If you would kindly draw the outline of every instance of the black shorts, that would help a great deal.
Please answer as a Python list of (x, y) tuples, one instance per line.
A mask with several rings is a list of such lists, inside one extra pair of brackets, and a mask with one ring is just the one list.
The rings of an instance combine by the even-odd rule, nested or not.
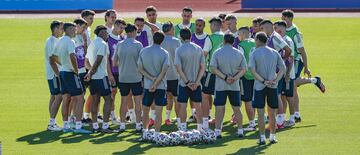
[(253, 91), (254, 84), (254, 80), (248, 80), (244, 77), (239, 80), (240, 86), (241, 100), (245, 102), (249, 102), (252, 101), (253, 97), (253, 95), (254, 89)]
[(278, 83), (278, 94), (285, 95), (283, 96), (289, 97), (293, 97), (294, 84), (294, 80), (292, 79), (291, 78), (288, 84), (285, 82), (285, 78), (282, 78)]
[(141, 82), (133, 83), (124, 83), (118, 82), (118, 84), (117, 84), (120, 91), (121, 96), (128, 96), (128, 95), (130, 92), (131, 91), (133, 95), (133, 96), (137, 96), (142, 95), (143, 91), (142, 85)]
[(216, 77), (215, 74), (211, 74), (210, 72), (205, 72), (205, 73), (201, 80), (202, 90), (203, 93), (205, 94), (214, 95), (215, 85), (215, 81)]
[(115, 83), (111, 85), (112, 88), (116, 88), (119, 87), (119, 74), (113, 74), (113, 75), (115, 82)]
[(268, 106), (273, 109), (277, 109), (278, 107), (278, 95), (277, 88), (271, 88), (265, 87), (264, 89), (260, 90), (255, 90), (254, 95), (254, 99), (252, 104), (253, 108), (262, 109), (265, 107), (265, 98)]
[(226, 104), (227, 98), (229, 98), (230, 104), (233, 106), (241, 106), (240, 93), (240, 91), (216, 91), (215, 94), (214, 105), (217, 106), (224, 106)]
[(167, 92), (169, 92), (174, 96), (178, 96), (178, 80), (167, 80)]
[(147, 90), (146, 88), (144, 91), (143, 101), (143, 105), (149, 107), (151, 106), (154, 101), (155, 103), (155, 105), (160, 106), (166, 106), (167, 104), (166, 91), (161, 89), (154, 90), (156, 91), (154, 92), (149, 92), (148, 88)]
[(184, 86), (186, 87), (179, 86), (179, 94), (178, 99), (177, 99), (179, 103), (187, 103), (189, 98), (190, 98), (191, 101), (200, 103), (202, 101), (201, 86), (200, 86), (194, 91), (193, 91), (188, 87)]

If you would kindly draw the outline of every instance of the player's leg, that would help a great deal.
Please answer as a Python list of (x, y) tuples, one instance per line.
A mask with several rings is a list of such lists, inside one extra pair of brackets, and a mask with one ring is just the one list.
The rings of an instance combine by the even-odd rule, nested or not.
[[(201, 86), (200, 86), (195, 90), (190, 92), (190, 99), (192, 104), (193, 102), (193, 106), (195, 109), (196, 113), (195, 113), (197, 125), (197, 130), (201, 131), (204, 128), (204, 121), (209, 121), (208, 120), (208, 115), (204, 115), (202, 110), (201, 99), (202, 99), (201, 94)], [(208, 125), (205, 124), (205, 128), (208, 128)], [(207, 117), (204, 117), (205, 116)], [(206, 123), (208, 122), (205, 122)]]
[(130, 84), (128, 83), (119, 83), (119, 88), (121, 97), (121, 101), (119, 113), (120, 119), (120, 124), (119, 128), (120, 132), (121, 132), (125, 131), (126, 125), (125, 127), (126, 117), (126, 113), (128, 110), (128, 101), (133, 100), (131, 99), (130, 88)]
[[(285, 78), (283, 78), (278, 82), (277, 95), (278, 105), (278, 109), (276, 117), (276, 125), (278, 129), (280, 129), (284, 128), (285, 114), (283, 109), (283, 105), (281, 97), (282, 90), (286, 90), (282, 88), (285, 87)], [(268, 112), (271, 111), (271, 108), (268, 108)]]
[(54, 79), (48, 80), (51, 96), (50, 95), (49, 108), (50, 119), (49, 122), (48, 127), (47, 129), (51, 131), (60, 131), (63, 129), (57, 125), (56, 122), (56, 116), (58, 112), (62, 99), (62, 97), (60, 89), (60, 79), (56, 77), (52, 78)]
[(141, 82), (137, 83), (131, 84), (131, 93), (134, 95), (135, 107), (136, 121), (135, 119), (136, 125), (136, 131), (137, 133), (141, 133), (142, 129), (141, 115), (142, 111), (142, 107), (141, 103), (143, 91), (143, 89), (141, 85)]
[(186, 113), (187, 103), (189, 98), (189, 94), (190, 88), (181, 86), (179, 86), (179, 95), (177, 101), (179, 102), (177, 102), (179, 106), (179, 118), (180, 118), (177, 124), (179, 129), (184, 131), (185, 130), (187, 129), (186, 116), (187, 118), (187, 111)]
[(84, 113), (83, 117), (85, 121), (85, 122), (90, 123), (92, 122), (90, 117), (91, 109), (92, 97), (93, 96), (89, 95), (86, 100), (85, 103)]
[(222, 138), (221, 133), (222, 129), (223, 121), (225, 110), (225, 106), (227, 97), (227, 93), (224, 91), (216, 91), (215, 94), (214, 104), (215, 106), (215, 117), (216, 121), (215, 126), (215, 132), (217, 139), (218, 139)]
[(240, 137), (240, 138), (244, 136), (243, 123), (243, 116), (241, 110), (240, 111), (241, 105), (241, 100), (240, 91), (228, 91), (228, 95), (230, 102), (230, 103), (232, 106), (233, 111), (234, 115), (236, 118), (237, 128), (238, 126), (237, 133), (238, 137)]
[(156, 105), (155, 108), (156, 113), (155, 120), (155, 136), (159, 134), (161, 129), (162, 119), (162, 115), (163, 107), (165, 107), (167, 103), (166, 94), (166, 90), (163, 90), (157, 89), (155, 92), (154, 100)]
[(102, 79), (98, 81), (101, 81), (101, 84), (99, 84), (99, 91), (100, 95), (104, 98), (104, 103), (103, 112), (104, 120), (103, 122), (101, 131), (104, 133), (110, 133), (117, 132), (112, 129), (111, 129), (109, 125), (110, 117), (112, 106), (113, 100), (111, 94), (112, 96), (112, 88), (109, 82), (109, 81), (108, 77), (105, 77)]
[(166, 110), (165, 121), (165, 125), (171, 125), (170, 117), (172, 108), (174, 104), (173, 104), (175, 100), (175, 98), (172, 94), (172, 93), (168, 91), (166, 92), (167, 96), (167, 103)]
[(279, 96), (276, 94), (278, 93), (276, 87), (275, 89), (269, 88), (264, 88), (266, 89), (266, 93), (268, 106), (269, 107), (268, 109), (269, 123), (270, 135), (269, 137), (270, 143), (276, 143), (277, 141), (275, 136), (276, 128), (276, 115), (277, 111), (280, 107), (279, 106), (280, 101), (279, 100)]
[(148, 130), (150, 126), (149, 125), (149, 114), (150, 108), (153, 103), (154, 98), (154, 94), (153, 92), (149, 92), (148, 88), (147, 90), (146, 88), (144, 91), (142, 103), (143, 105), (143, 118), (142, 116), (143, 126), (144, 130), (142, 131), (146, 131)]
[(155, 111), (155, 104), (153, 104), (155, 103), (151, 104), (150, 109), (150, 113), (149, 126), (153, 126), (155, 123), (156, 116)]
[(245, 108), (249, 123), (248, 127), (244, 128), (245, 131), (254, 131), (256, 130), (255, 115), (255, 111), (253, 107), (252, 108), (253, 90), (254, 80), (248, 80), (244, 78), (243, 78), (239, 81), (241, 87), (240, 92), (242, 93), (241, 95), (241, 99), (244, 103), (245, 101)]
[(63, 131), (66, 132), (70, 132), (71, 130), (71, 128), (69, 122), (68, 123), (69, 107), (71, 98), (70, 94), (63, 94), (62, 97), (62, 116), (64, 124), (64, 126)]
[(301, 118), (299, 108), (300, 110), (299, 105), (299, 103), (300, 99), (299, 101), (298, 87), (296, 86), (296, 82), (295, 80), (294, 89), (294, 95), (293, 99), (294, 103), (293, 101), (294, 105), (294, 108), (295, 122), (301, 122)]
[(254, 90), (254, 99), (252, 105), (255, 110), (256, 108), (256, 110), (258, 114), (258, 124), (260, 137), (258, 143), (260, 145), (264, 145), (266, 144), (265, 129), (265, 109), (264, 111), (265, 103), (265, 90), (266, 88), (262, 89), (264, 90)]
[[(97, 93), (93, 93), (91, 94), (92, 102), (91, 110), (92, 122), (92, 127), (93, 133), (95, 133), (100, 131), (99, 127), (98, 120), (97, 121), (99, 111), (98, 107), (100, 103), (100, 95)], [(90, 87), (92, 87), (91, 85)]]
[(286, 100), (287, 104), (288, 102), (290, 116), (288, 121), (286, 121), (284, 125), (287, 127), (290, 127), (295, 125), (294, 112), (295, 112), (294, 101), (294, 80), (292, 79), (290, 79), (289, 83), (287, 85), (285, 92), (283, 96)]

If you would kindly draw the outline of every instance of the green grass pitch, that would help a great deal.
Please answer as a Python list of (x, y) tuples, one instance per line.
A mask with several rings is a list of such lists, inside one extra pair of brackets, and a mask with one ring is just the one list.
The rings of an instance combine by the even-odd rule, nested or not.
[[(83, 135), (78, 135), (58, 133), (52, 133), (45, 131), (48, 121), (49, 115), (47, 111), (49, 95), (47, 83), (45, 78), (44, 55), (44, 45), (46, 38), (50, 35), (49, 24), (52, 19), (0, 19), (0, 101), (0, 138), (3, 154), (191, 154), (297, 154), (360, 154), (360, 127), (359, 123), (360, 113), (360, 83), (359, 79), (360, 71), (360, 52), (359, 48), (360, 38), (360, 23), (358, 18), (296, 18), (295, 22), (303, 34), (309, 59), (309, 65), (313, 75), (320, 74), (327, 87), (327, 94), (322, 94), (313, 84), (300, 87), (301, 113), (303, 121), (290, 129), (285, 129), (277, 132), (278, 144), (259, 147), (256, 143), (258, 136), (257, 132), (247, 132), (245, 138), (239, 139), (234, 134), (236, 130), (228, 121), (232, 113), (229, 105), (227, 105), (223, 134), (224, 138), (211, 145), (203, 145), (168, 147), (159, 147), (153, 144), (145, 143), (139, 143), (135, 141), (139, 136), (134, 134), (133, 126), (128, 126), (128, 131), (121, 134), (105, 135), (101, 134)], [(238, 22), (238, 26), (251, 24), (251, 18), (242, 18)], [(103, 19), (96, 19), (92, 29), (98, 24), (103, 23)], [(170, 20), (178, 24), (179, 19), (169, 19), (159, 19), (164, 22)], [(175, 126), (162, 128), (167, 131), (175, 130)], [(116, 99), (116, 109), (119, 110), (119, 94)], [(56, 121), (62, 125), (60, 112)], [(244, 123), (247, 124), (247, 118), (244, 114)], [(64, 21), (70, 21), (73, 19), (60, 19)], [(205, 31), (209, 32), (208, 23)], [(195, 124), (189, 125), (194, 128)]]

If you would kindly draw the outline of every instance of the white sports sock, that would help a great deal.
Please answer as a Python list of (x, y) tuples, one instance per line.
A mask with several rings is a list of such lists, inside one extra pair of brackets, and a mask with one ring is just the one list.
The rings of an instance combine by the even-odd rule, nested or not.
[(294, 115), (290, 115), (289, 120), (291, 122), (295, 122), (294, 117)]
[(136, 123), (136, 130), (140, 130), (141, 129), (141, 125), (143, 124), (140, 123)]
[(197, 130), (200, 131), (203, 129), (202, 124), (197, 124)]
[(241, 128), (240, 130), (238, 127), (237, 134), (244, 134), (244, 130)]
[(296, 118), (299, 118), (300, 116), (300, 112), (295, 112), (294, 114)]
[(109, 127), (109, 123), (108, 122), (104, 122), (102, 125), (102, 129), (108, 129)]
[(83, 114), (83, 118), (86, 119), (88, 119), (90, 115), (89, 113), (85, 112)]
[(216, 136), (222, 135), (221, 134), (221, 129), (215, 129), (215, 132)]
[(150, 118), (154, 120), (155, 120), (156, 115), (155, 114), (155, 110), (150, 110)]
[(281, 114), (277, 114), (276, 118), (276, 122), (278, 125), (282, 125), (283, 123), (282, 119), (282, 115)]
[(102, 113), (98, 112), (97, 116), (101, 116), (101, 114)]
[(99, 129), (99, 125), (96, 121), (96, 123), (92, 123), (92, 128), (95, 129)]
[(186, 123), (181, 123), (180, 129), (184, 131), (187, 130), (187, 123), (185, 122)]
[(254, 126), (256, 126), (255, 120), (250, 120), (249, 123), (249, 125)]
[(64, 129), (70, 129), (70, 126), (68, 121), (63, 121), (64, 127)]
[(196, 110), (197, 109), (193, 108), (191, 109), (192, 115), (193, 116), (195, 116)]
[(56, 122), (55, 118), (50, 118), (49, 122), (49, 126), (50, 124), (51, 126), (55, 124)]
[(261, 140), (265, 141), (266, 139), (265, 134), (261, 134), (260, 137)]
[(82, 122), (81, 121), (77, 121), (75, 122), (76, 124), (75, 128), (77, 129), (81, 129), (82, 125)]
[(181, 121), (179, 117), (176, 118), (177, 122), (177, 127), (180, 128), (181, 126)]
[(110, 116), (111, 119), (116, 119), (115, 111), (111, 111)]
[(134, 109), (129, 109), (129, 113), (130, 119), (132, 122), (133, 120), (136, 121), (135, 118), (136, 120), (136, 115)]
[(270, 132), (269, 140), (274, 140), (275, 138), (275, 134), (271, 134)]
[(166, 110), (166, 115), (165, 119), (170, 119), (171, 110)]
[(208, 129), (209, 127), (209, 122), (208, 124), (209, 120), (208, 117), (203, 117), (203, 127), (204, 129)]
[(311, 82), (311, 83), (315, 84), (317, 81), (317, 79), (315, 78), (310, 78)]

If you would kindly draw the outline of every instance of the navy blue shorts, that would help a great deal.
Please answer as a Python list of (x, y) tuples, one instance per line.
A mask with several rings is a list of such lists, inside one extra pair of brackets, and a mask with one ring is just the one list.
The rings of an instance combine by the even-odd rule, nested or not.
[(84, 81), (84, 77), (85, 77), (87, 73), (80, 73), (79, 76), (81, 83), (83, 87), (83, 92), (85, 93), (86, 88), (89, 87), (90, 83), (89, 81)]
[(278, 94), (285, 95), (283, 96), (289, 97), (293, 97), (294, 81), (293, 79), (290, 79), (289, 83), (287, 84), (286, 85), (285, 78), (282, 78), (278, 83)]
[(201, 87), (200, 85), (195, 91), (192, 91), (189, 87), (185, 87), (179, 86), (178, 92), (179, 90), (178, 102), (185, 103), (187, 103), (189, 98), (190, 98), (190, 100), (194, 102), (199, 102), (199, 104), (202, 100)]
[(111, 87), (107, 76), (106, 76), (102, 79), (91, 79), (90, 82), (90, 91), (91, 95), (99, 94), (101, 96), (107, 96), (111, 94)]
[(167, 80), (167, 92), (169, 92), (174, 96), (178, 96), (178, 80)]
[(216, 77), (215, 74), (211, 74), (210, 72), (205, 72), (205, 73), (202, 79), (201, 78), (202, 92), (205, 94), (214, 95), (215, 87), (215, 81)]
[(60, 84), (61, 82), (60, 89), (62, 94), (70, 94), (71, 96), (75, 96), (82, 95), (83, 93), (83, 88), (79, 77), (73, 72), (69, 72), (61, 71), (60, 74)]
[(217, 91), (215, 92), (214, 105), (217, 106), (224, 106), (226, 104), (227, 98), (229, 98), (231, 106), (240, 106), (241, 104), (240, 95), (240, 91)]
[(253, 95), (254, 89), (253, 91), (254, 84), (254, 80), (247, 80), (247, 79), (243, 77), (239, 80), (240, 86), (241, 100), (245, 102), (249, 102), (252, 101)]
[(60, 88), (60, 81), (59, 77), (55, 77), (52, 79), (48, 80), (48, 84), (51, 95), (57, 95), (61, 93)]
[(118, 84), (117, 84), (120, 91), (121, 96), (128, 96), (130, 92), (131, 91), (133, 95), (133, 96), (137, 96), (142, 95), (143, 91), (142, 84), (141, 82), (133, 83), (124, 83), (118, 82)]
[(116, 88), (119, 87), (119, 74), (115, 73), (115, 75), (113, 72), (113, 75), (115, 82), (113, 85), (111, 85), (112, 88)]
[(254, 98), (252, 104), (253, 108), (263, 109), (265, 106), (265, 99), (267, 100), (267, 104), (270, 108), (275, 109), (279, 108), (278, 107), (278, 95), (277, 88), (270, 88), (266, 87), (262, 90), (255, 90), (254, 94)]
[(301, 72), (302, 72), (304, 66), (302, 61), (300, 60), (295, 60), (295, 67), (294, 65), (295, 69), (295, 79), (299, 78), (301, 76)]
[(155, 92), (149, 92), (149, 90), (148, 89), (144, 89), (143, 104), (145, 106), (150, 107), (154, 101), (156, 106), (165, 106), (167, 105), (166, 90), (161, 89), (157, 89)]

